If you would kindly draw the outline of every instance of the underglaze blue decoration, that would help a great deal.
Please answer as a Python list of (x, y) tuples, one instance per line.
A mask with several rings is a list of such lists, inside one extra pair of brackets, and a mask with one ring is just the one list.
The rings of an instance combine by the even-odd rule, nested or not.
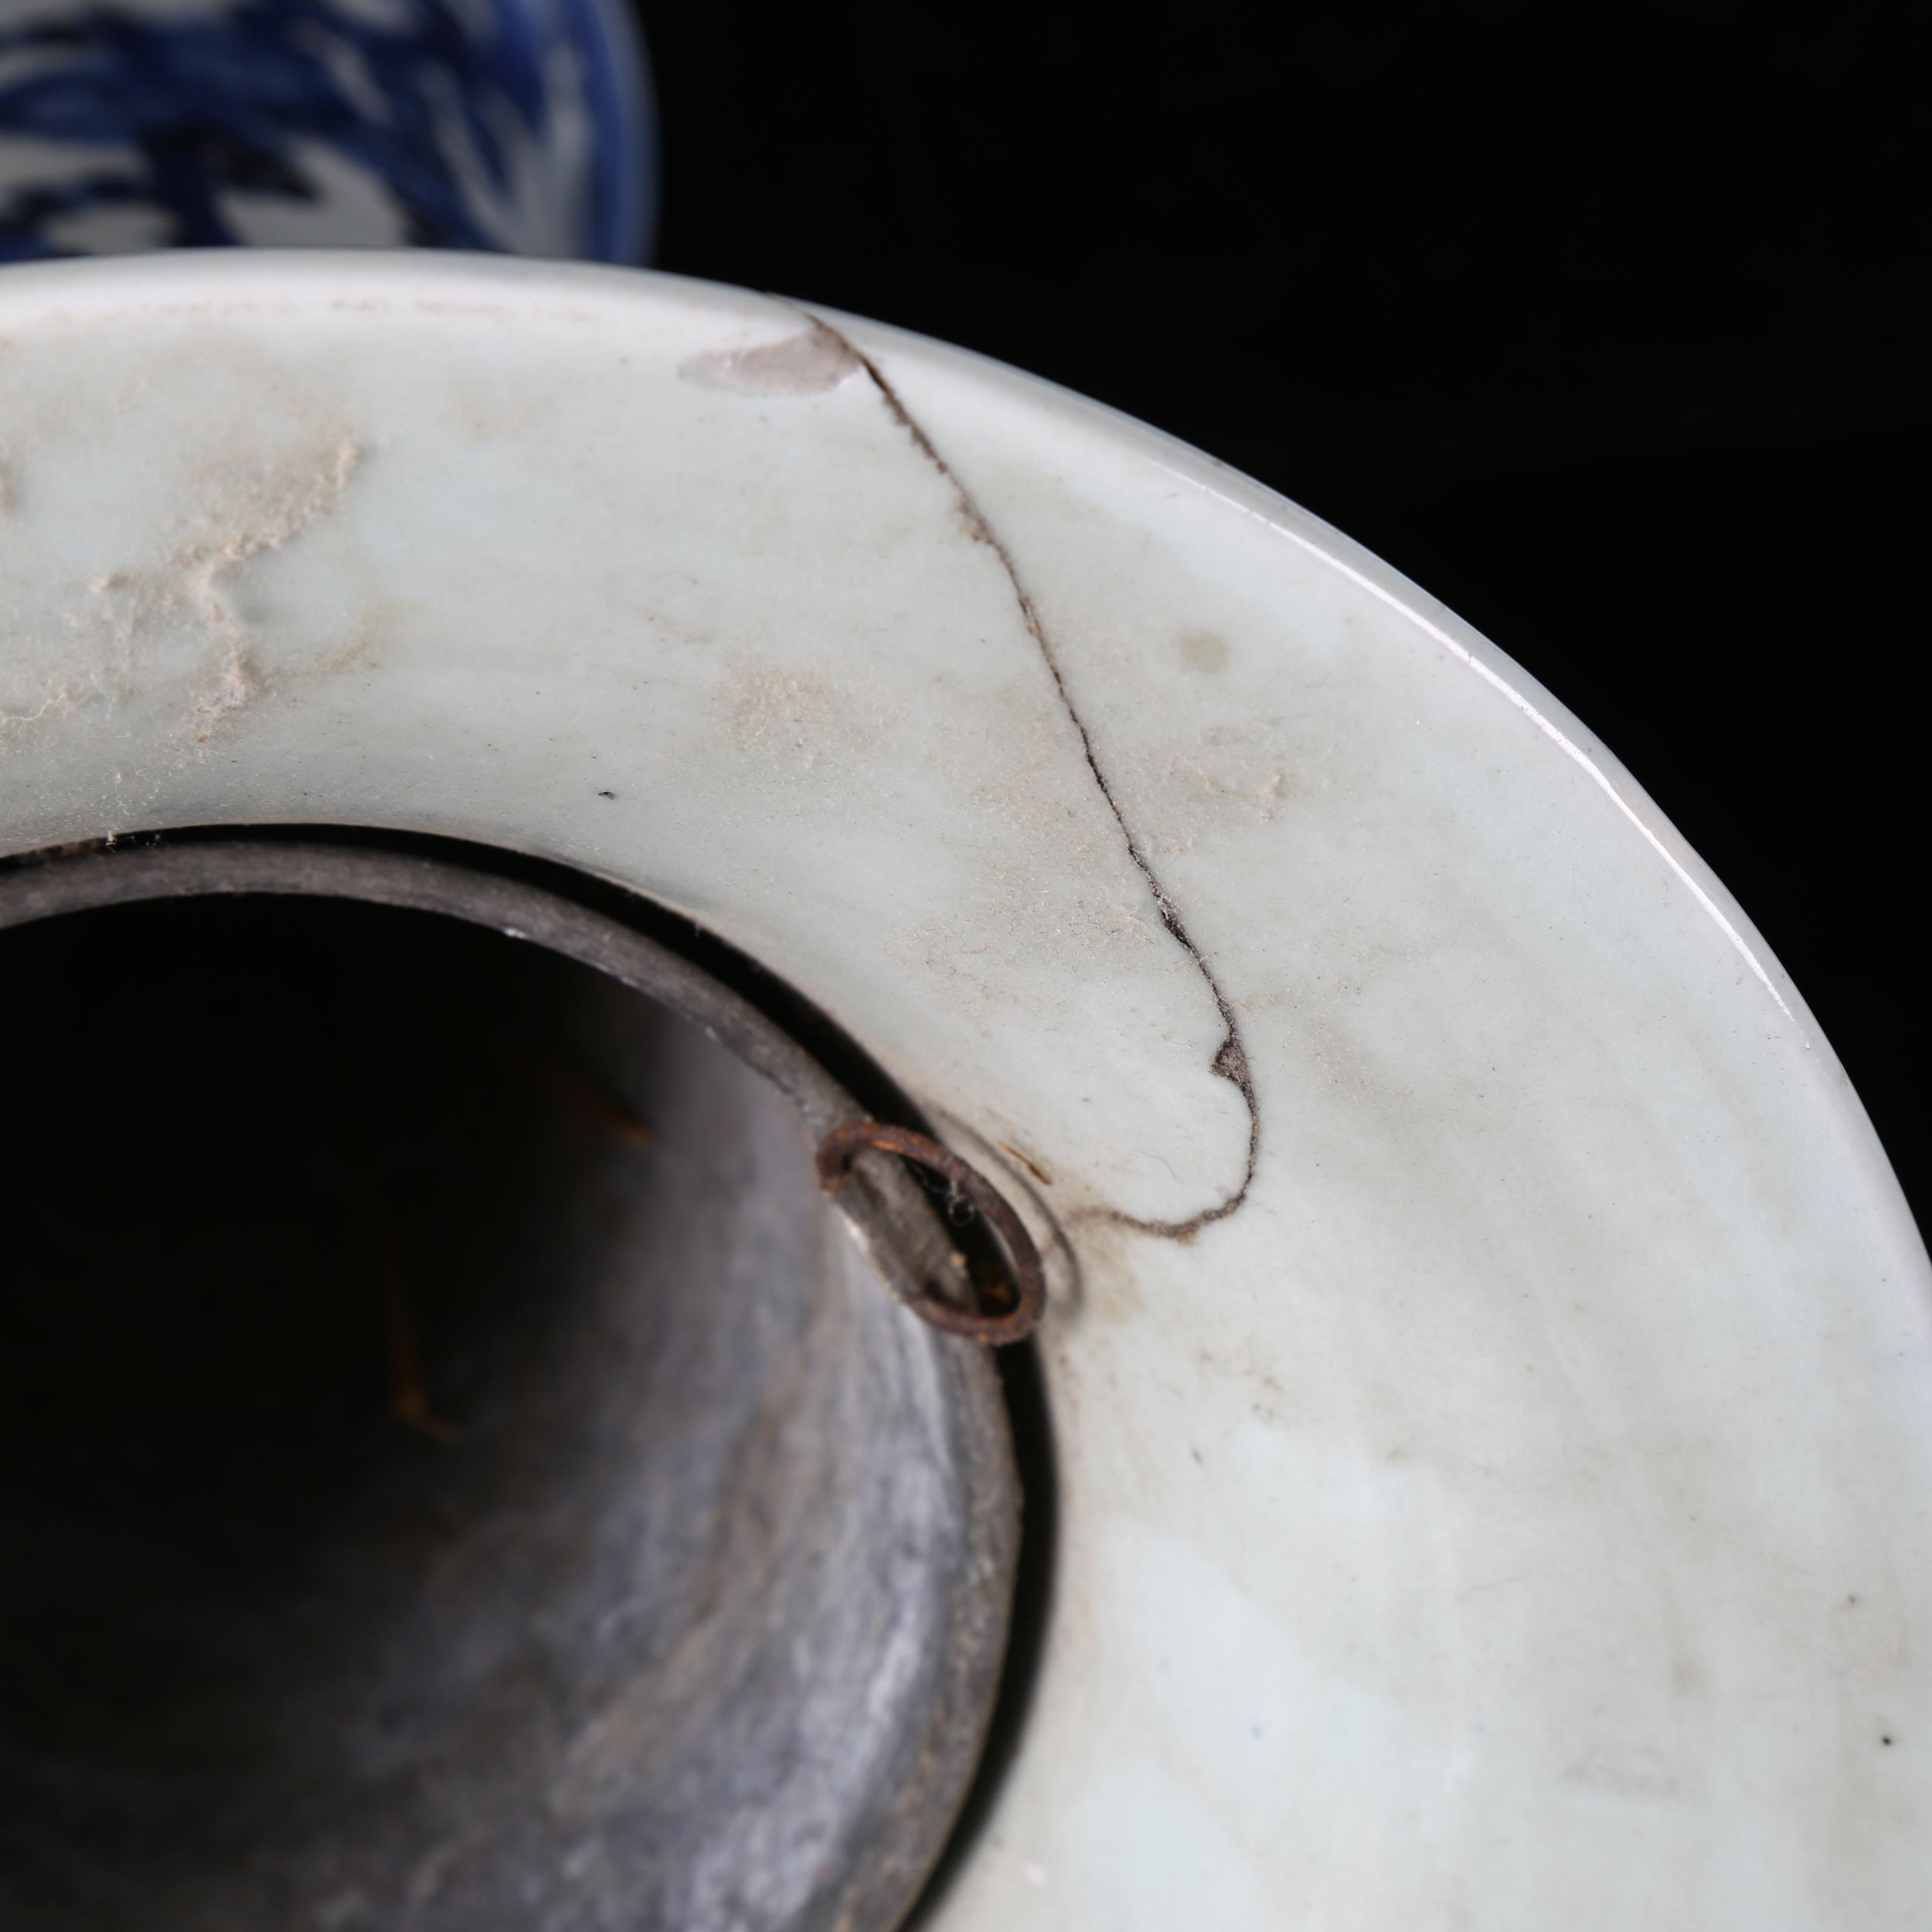
[(641, 50), (623, 0), (0, 0), (0, 261), (219, 245), (447, 247), (638, 264), (648, 254), (654, 148)]

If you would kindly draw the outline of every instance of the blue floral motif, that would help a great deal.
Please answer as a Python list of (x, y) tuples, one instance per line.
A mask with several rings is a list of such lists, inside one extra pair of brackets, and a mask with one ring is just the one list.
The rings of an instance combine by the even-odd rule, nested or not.
[(636, 41), (621, 0), (111, 0), (105, 4), (0, 0), (0, 261), (141, 248), (307, 242), (505, 250), (634, 263), (646, 253), (651, 162), (648, 108)]

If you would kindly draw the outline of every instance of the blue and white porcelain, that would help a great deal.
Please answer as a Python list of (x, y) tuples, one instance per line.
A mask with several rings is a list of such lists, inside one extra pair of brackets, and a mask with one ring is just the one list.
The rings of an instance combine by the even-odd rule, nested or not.
[[(637, 261), (649, 230), (649, 121), (639, 53), (616, 0), (0, 0), (0, 860), (180, 828), (342, 827), (461, 841), (577, 870), (702, 926), (824, 1012), (1023, 1212), (1050, 1264), (1051, 1304), (1029, 1365), (1052, 1467), (1028, 1507), (1050, 1551), (1008, 1733), (920, 1924), (929, 1932), (1376, 1932), (1389, 1927), (1509, 1932), (1893, 1932), (1932, 1920), (1932, 1267), (1870, 1123), (1801, 996), (1743, 911), (1614, 755), (1510, 659), (1393, 570), (1293, 504), (1165, 436), (1004, 367), (863, 320), (665, 277), (464, 254), (204, 252), (220, 243), (443, 249)], [(632, 1924), (599, 1848), (628, 1828), (604, 1774), (624, 1733), (589, 1718), (555, 1740), (560, 1811), (583, 1829), (530, 1926)], [(275, 1923), (356, 1932), (396, 1926), (397, 1901), (321, 1889)], [(454, 1924), (436, 1892), (469, 1848), (423, 1845), (406, 1922)], [(182, 1076), (273, 1043), (184, 1037)]]
[(648, 252), (654, 156), (648, 93), (638, 39), (621, 0), (0, 0), (0, 261), (226, 245), (440, 247), (638, 264)]
[[(454, 838), (573, 867), (702, 923), (840, 1024), (1030, 1220), (1052, 1275), (1035, 1358), (1053, 1447), (1051, 1584), (1014, 1726), (923, 1932), (1906, 1932), (1932, 1920), (1932, 1270), (1872, 1128), (1802, 999), (1743, 912), (1613, 755), (1519, 666), (1382, 563), (1226, 467), (1063, 391), (889, 328), (668, 277), (471, 255), (240, 250), (29, 265), (0, 276), (0, 855), (175, 827), (352, 826)], [(556, 1740), (560, 1789), (590, 1843), (529, 1926), (631, 1927), (598, 1863), (613, 1730), (589, 1719)], [(410, 1917), (323, 1892), (271, 1923), (351, 1932), (462, 1925), (439, 1897)], [(272, 1041), (182, 1039), (184, 1077)], [(423, 1845), (425, 1892), (468, 1852)]]

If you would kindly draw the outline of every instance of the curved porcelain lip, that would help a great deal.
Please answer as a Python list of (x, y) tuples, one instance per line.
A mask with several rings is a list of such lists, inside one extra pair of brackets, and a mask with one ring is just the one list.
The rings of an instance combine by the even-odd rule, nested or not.
[[(1868, 1121), (1802, 1002), (1747, 917), (1611, 754), (1506, 656), (1362, 548), (1250, 480), (1115, 413), (972, 355), (806, 305), (630, 271), (475, 257), (253, 253), (39, 265), (0, 275), (0, 461), (15, 486), (0, 544), (0, 852), (168, 825), (272, 819), (377, 823), (512, 845), (620, 879), (714, 926), (832, 1010), (1033, 1215), (1060, 1270), (1041, 1345), (1061, 1485), (1053, 1604), (1016, 1750), (929, 1923), (944, 1931), (1316, 1925), (1869, 1927), (1914, 1922), (1932, 1888), (1932, 1685), (1913, 1662), (1932, 1605), (1932, 1269)], [(1245, 1115), (1223, 1036), (1238, 1024), (1252, 1107)]]
[[(1258, 522), (1359, 585), (1491, 686), (1590, 777), (1726, 936), (1751, 975), (1818, 1050), (1831, 1051), (1794, 985), (1743, 910), (1609, 748), (1536, 679), (1429, 594), (1333, 526), (1194, 446), (1102, 403), (986, 355), (811, 301), (801, 301), (800, 311), (849, 325), (855, 339), (889, 345), (894, 358), (946, 371), (1022, 410), (1044, 430), (1121, 435), (1185, 487)], [(507, 310), (522, 303), (535, 315), (567, 298), (573, 308), (622, 328), (641, 297), (682, 306), (709, 303), (734, 320), (760, 298), (731, 285), (605, 263), (536, 262), (457, 252), (250, 249), (238, 258), (221, 250), (172, 250), (163, 258), (107, 258), (19, 264), (0, 281), (0, 318), (12, 301), (32, 314), (46, 300), (35, 284), (52, 279), (55, 303), (64, 314), (114, 314), (131, 301), (145, 308), (217, 298), (229, 314), (261, 301), (434, 302), (453, 288), (471, 291)], [(631, 71), (642, 87), (641, 43), (614, 14), (615, 0), (589, 0), (614, 25), (613, 48), (626, 40), (640, 57)]]

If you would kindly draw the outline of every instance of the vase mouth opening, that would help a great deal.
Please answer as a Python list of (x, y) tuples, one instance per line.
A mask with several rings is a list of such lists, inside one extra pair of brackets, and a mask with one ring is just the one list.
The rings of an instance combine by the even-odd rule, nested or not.
[[(213, 1932), (278, 1923), (378, 1927), (406, 1896), (452, 1925), (519, 1922), (571, 1904), (585, 1925), (817, 1924), (830, 1897), (861, 1927), (895, 1924), (940, 1851), (977, 1760), (999, 1674), (1016, 1544), (1017, 1494), (1002, 1403), (983, 1350), (937, 1335), (896, 1304), (818, 1185), (801, 1109), (678, 1000), (652, 998), (537, 935), (543, 890), (522, 881), (527, 924), (448, 915), (463, 879), (416, 854), (241, 843), (186, 849), (199, 889), (123, 896), (141, 862), (90, 852), (0, 873), (0, 970), (12, 1036), (7, 1100), (17, 1195), (0, 1303), (0, 1461), (11, 1549), (0, 1582), (0, 1917), (44, 1927)], [(322, 852), (305, 885), (287, 869)]]

